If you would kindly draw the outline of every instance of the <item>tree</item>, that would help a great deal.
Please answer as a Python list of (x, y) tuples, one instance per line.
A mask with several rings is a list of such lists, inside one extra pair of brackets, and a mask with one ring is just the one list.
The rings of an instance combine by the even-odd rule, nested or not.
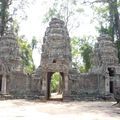
[(59, 72), (57, 72), (53, 74), (51, 78), (51, 92), (53, 93), (54, 92), (58, 92), (59, 84), (62, 80), (62, 78)]
[[(28, 3), (28, 0), (0, 0), (0, 35), (2, 36), (6, 30), (6, 28), (7, 30), (9, 26), (10, 28), (10, 26), (13, 22), (14, 20), (13, 16), (16, 15), (16, 14), (19, 9), (23, 10), (24, 9), (24, 5), (25, 7)], [(15, 4), (14, 3), (16, 3), (16, 7)]]
[(72, 63), (74, 68), (77, 68), (78, 71), (82, 63), (82, 62), (81, 58), (82, 60), (80, 52), (81, 45), (81, 41), (80, 38), (76, 37), (73, 37), (71, 40), (72, 56)]
[[(12, 29), (18, 36), (19, 27), (18, 23), (14, 18), (14, 17), (17, 13), (18, 10), (24, 10), (24, 8), (27, 4), (28, 6), (28, 0), (0, 0), (0, 17), (1, 21), (0, 26), (0, 36), (4, 35), (6, 30), (8, 29)], [(26, 41), (25, 41), (23, 37), (16, 36), (18, 37), (19, 46), (20, 44), (21, 57), (24, 69), (27, 73), (31, 73), (35, 68), (35, 66), (33, 62), (32, 55), (32, 51), (34, 48), (36, 44), (35, 41), (35, 39), (32, 40), (32, 44), (31, 45)]]
[(0, 30), (1, 36), (3, 35), (5, 30), (7, 26), (7, 22), (10, 20), (8, 10), (10, 4), (11, 6), (12, 1), (10, 0), (11, 1), (7, 0), (0, 0), (0, 14), (1, 22), (1, 26)]
[(18, 38), (18, 44), (19, 42), (21, 56), (22, 62), (23, 67), (25, 72), (30, 73), (31, 73), (35, 70), (35, 66), (33, 62), (32, 55), (32, 49), (29, 43), (21, 37), (22, 38)]
[[(32, 55), (34, 50), (35, 49), (37, 48), (38, 40), (37, 42), (35, 35), (32, 39), (31, 44), (30, 44), (32, 51)], [(33, 58), (32, 59), (33, 67), (33, 71), (35, 68), (35, 66)]]
[[(110, 24), (108, 24), (108, 27), (103, 27), (103, 24), (100, 30), (104, 33), (104, 32), (108, 32), (108, 34), (112, 37), (113, 41), (115, 41), (117, 49), (118, 49), (118, 54), (119, 62), (120, 64), (120, 23), (119, 12), (118, 8), (120, 3), (120, 1), (116, 0), (103, 0), (105, 1), (99, 0), (95, 0), (98, 2), (100, 2), (107, 3), (107, 7), (108, 7), (107, 11), (109, 12), (109, 16), (108, 14), (106, 21)], [(116, 79), (114, 82), (114, 97), (117, 102), (117, 103), (120, 107), (120, 90), (119, 83)]]
[(37, 42), (35, 35), (32, 39), (31, 45), (32, 51), (37, 47), (38, 40)]
[(114, 35), (116, 35), (118, 41), (120, 41), (120, 21), (118, 9), (118, 1), (116, 0), (110, 0), (108, 1), (109, 9), (109, 14), (110, 18), (109, 16), (110, 20), (109, 18), (110, 22), (110, 28), (112, 33), (112, 37), (114, 40)]
[(91, 46), (89, 42), (88, 41), (92, 38), (88, 37), (83, 37), (83, 39), (77, 38), (78, 37), (73, 37), (71, 40), (72, 53), (72, 57), (73, 67), (77, 68), (77, 70), (79, 70), (81, 72), (88, 72), (88, 71), (90, 68), (91, 67), (90, 56), (92, 52), (92, 44)]
[[(104, 32), (104, 31), (106, 32), (112, 37), (113, 41), (116, 39), (119, 41), (120, 41), (120, 21), (118, 8), (120, 3), (120, 1), (116, 0), (92, 0), (92, 2), (84, 0), (84, 3), (90, 3), (88, 4), (92, 5), (93, 9), (94, 7), (99, 17), (97, 20), (98, 20), (100, 24), (100, 26), (101, 26), (99, 30), (101, 31), (99, 32)], [(97, 4), (101, 4), (97, 7), (96, 6), (96, 2)], [(99, 21), (100, 20), (102, 19), (102, 21)]]
[(90, 68), (91, 66), (90, 58), (91, 60), (90, 56), (92, 52), (92, 47), (88, 44), (90, 43), (85, 42), (87, 43), (84, 43), (81, 47), (81, 56), (83, 57), (83, 61), (85, 65), (85, 70), (87, 73)]
[[(49, 9), (47, 13), (46, 13), (44, 18), (43, 21), (45, 23), (49, 21), (50, 21), (51, 18), (56, 17), (62, 19), (65, 23), (65, 24), (68, 28), (69, 31), (75, 27), (78, 27), (79, 25), (79, 21), (76, 20), (78, 19), (74, 16), (77, 16), (78, 18), (78, 14), (84, 11), (83, 8), (80, 7), (80, 5), (76, 4), (80, 2), (77, 0), (54, 0), (53, 4)], [(77, 21), (74, 23), (73, 25), (73, 21)]]
[[(97, 20), (99, 23), (99, 28), (97, 25), (97, 29), (99, 33), (109, 34), (112, 38), (113, 41), (116, 45), (117, 50), (118, 48), (118, 53), (119, 63), (120, 61), (120, 46), (119, 48), (120, 42), (120, 24), (119, 11), (120, 1), (116, 0), (96, 0), (95, 2), (95, 0), (91, 3), (92, 5), (97, 14), (96, 15), (97, 17), (98, 15)], [(96, 8), (95, 4), (97, 1), (97, 4), (100, 4), (98, 8), (98, 5)]]

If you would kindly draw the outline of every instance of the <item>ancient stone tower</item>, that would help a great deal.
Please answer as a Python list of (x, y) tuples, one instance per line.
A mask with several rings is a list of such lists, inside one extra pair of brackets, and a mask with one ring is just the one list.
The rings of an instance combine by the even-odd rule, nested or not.
[(115, 47), (110, 36), (106, 35), (100, 35), (102, 36), (98, 37), (98, 41), (95, 45), (94, 54), (92, 58), (93, 58), (93, 61), (92, 62), (94, 66), (100, 66), (98, 67), (103, 66), (105, 66), (118, 65), (118, 64), (117, 49)]
[(53, 73), (58, 72), (61, 74), (63, 82), (63, 87), (64, 85), (63, 92), (63, 99), (66, 95), (67, 98), (68, 90), (68, 74), (71, 67), (71, 53), (70, 40), (68, 32), (63, 21), (59, 19), (55, 18), (53, 18), (49, 24), (49, 26), (46, 30), (45, 35), (43, 40), (42, 51), (41, 58), (41, 62), (40, 64), (42, 72), (41, 72), (43, 76), (42, 79), (42, 90), (46, 97), (46, 99), (49, 99), (50, 95), (50, 85), (51, 77)]
[(21, 63), (20, 55), (19, 50), (18, 44), (15, 36), (13, 32), (10, 31), (8, 32), (3, 36), (1, 37), (0, 42), (0, 54), (1, 52), (0, 57), (0, 59), (6, 62), (7, 66), (10, 72), (12, 69), (13, 71), (19, 69), (20, 69)]
[[(12, 31), (8, 31), (7, 33), (0, 38), (0, 94), (9, 94), (14, 93), (14, 95), (20, 93), (22, 93), (27, 89), (22, 89), (26, 87), (26, 76), (23, 72), (22, 74), (21, 68), (22, 68), (20, 56), (19, 49), (18, 45), (17, 40), (13, 32)], [(22, 90), (23, 92), (21, 92)]]
[(93, 72), (97, 74), (98, 74), (98, 73), (102, 75), (104, 77), (101, 79), (105, 80), (105, 94), (113, 93), (114, 91), (114, 83), (116, 75), (116, 69), (118, 65), (119, 67), (118, 63), (117, 50), (115, 47), (114, 43), (112, 42), (112, 38), (110, 36), (106, 35), (105, 36), (104, 34), (99, 37), (98, 36), (98, 41), (95, 45), (95, 48), (93, 53), (92, 60), (93, 65), (92, 72)]

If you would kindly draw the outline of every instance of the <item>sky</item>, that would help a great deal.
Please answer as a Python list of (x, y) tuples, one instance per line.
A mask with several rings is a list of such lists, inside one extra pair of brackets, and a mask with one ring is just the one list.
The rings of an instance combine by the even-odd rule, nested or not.
[(19, 35), (25, 35), (25, 38), (29, 41), (31, 41), (33, 36), (35, 36), (38, 41), (39, 41), (38, 48), (39, 49), (35, 49), (33, 52), (33, 59), (36, 67), (38, 67), (40, 64), (40, 59), (41, 55), (40, 57), (41, 49), (40, 51), (41, 47), (42, 41), (45, 31), (45, 30), (47, 26), (47, 23), (46, 25), (42, 23), (43, 19), (43, 18), (49, 7), (51, 3), (52, 2), (45, 0), (35, 0), (34, 3), (27, 8), (25, 10), (25, 14), (27, 15), (27, 19), (25, 20), (20, 21), (20, 30)]
[[(49, 25), (47, 24), (43, 24), (42, 22), (45, 14), (48, 10), (49, 8), (52, 4), (51, 0), (35, 0), (33, 4), (32, 4), (27, 8), (25, 10), (25, 14), (27, 15), (27, 19), (25, 20), (20, 21), (20, 30), (19, 35), (25, 35), (25, 38), (29, 40), (27, 41), (30, 41), (34, 35), (40, 43), (41, 44), (38, 44), (39, 49), (39, 53), (38, 50), (34, 50), (33, 52), (33, 56), (34, 62), (36, 67), (38, 67), (40, 63), (40, 52), (42, 41), (46, 28)], [(97, 33), (95, 27), (95, 23), (91, 23), (91, 19), (93, 14), (93, 12), (89, 7), (85, 7), (85, 9), (84, 14), (80, 15), (77, 16), (78, 21), (80, 21), (80, 27), (76, 29), (70, 33), (70, 37), (76, 36), (81, 37), (85, 35), (89, 35), (93, 36), (97, 35)], [(75, 22), (74, 20), (73, 23)]]

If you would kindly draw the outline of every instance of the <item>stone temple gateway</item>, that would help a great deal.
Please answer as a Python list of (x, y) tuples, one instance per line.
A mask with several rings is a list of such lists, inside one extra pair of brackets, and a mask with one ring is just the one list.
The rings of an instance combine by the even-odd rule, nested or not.
[(0, 94), (8, 94), (20, 98), (33, 97), (47, 100), (50, 99), (50, 84), (52, 75), (56, 72), (60, 73), (62, 77), (63, 91), (62, 89), (63, 95), (63, 100), (80, 100), (87, 99), (102, 98), (109, 97), (113, 95), (118, 96), (117, 92), (120, 88), (120, 67), (118, 63), (117, 51), (113, 43), (111, 38), (107, 35), (101, 35), (98, 37), (98, 41), (95, 45), (95, 47), (91, 56), (91, 61), (93, 66), (88, 73), (80, 73), (74, 68), (72, 68), (72, 59), (70, 41), (69, 33), (68, 32), (63, 21), (54, 17), (49, 24), (49, 27), (47, 27), (43, 41), (41, 59), (40, 65), (32, 75), (28, 75), (23, 71), (21, 62), (19, 49), (16, 38), (13, 33), (9, 32), (0, 39)]
[(46, 95), (47, 99), (49, 98), (50, 88), (50, 81), (51, 77), (54, 72), (60, 72), (61, 76), (62, 76), (64, 89), (63, 96), (66, 96), (68, 92), (68, 78), (69, 70), (71, 66), (71, 55), (70, 44), (70, 40), (67, 29), (64, 25), (64, 22), (60, 20), (54, 19), (50, 22), (49, 26), (46, 31), (45, 36), (43, 40), (42, 52), (41, 57), (41, 68), (43, 72), (43, 76), (44, 75), (42, 79), (43, 79), (43, 91)]

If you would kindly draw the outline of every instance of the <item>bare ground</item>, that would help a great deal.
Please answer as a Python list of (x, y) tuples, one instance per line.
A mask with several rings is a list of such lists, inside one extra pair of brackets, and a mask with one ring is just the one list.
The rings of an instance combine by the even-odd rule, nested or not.
[(4, 101), (0, 101), (0, 120), (120, 120), (120, 108), (111, 105), (115, 104), (112, 102), (59, 102), (51, 101), (45, 102), (35, 101), (17, 100), (8, 100)]

